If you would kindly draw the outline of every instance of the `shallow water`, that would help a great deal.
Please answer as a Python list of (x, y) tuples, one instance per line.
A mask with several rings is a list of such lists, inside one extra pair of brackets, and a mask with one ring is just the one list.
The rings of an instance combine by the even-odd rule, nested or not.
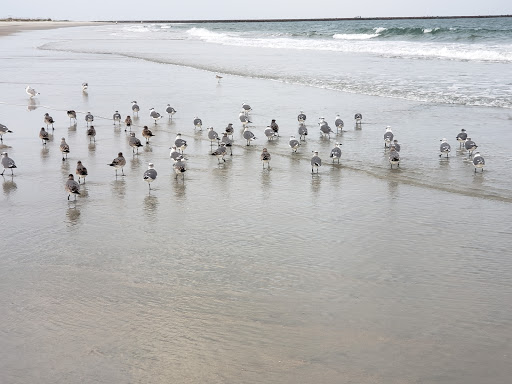
[[(508, 250), (512, 233), (509, 216), (512, 197), (507, 143), (511, 140), (509, 110), (499, 108), (441, 105), (354, 94), (244, 77), (226, 76), (218, 83), (211, 72), (110, 55), (96, 55), (33, 49), (68, 37), (68, 30), (25, 33), (0, 40), (3, 61), (0, 121), (15, 132), (4, 136), (5, 149), (18, 165), (14, 177), (3, 177), (0, 210), (4, 223), (0, 275), (1, 334), (0, 378), (8, 383), (43, 382), (178, 382), (253, 383), (257, 382), (504, 383), (511, 376), (512, 266)], [(114, 128), (110, 117), (116, 108), (125, 118), (135, 98), (141, 106), (140, 119), (134, 121), (138, 138), (143, 124), (150, 125), (156, 137), (133, 156), (124, 129)], [(234, 122), (236, 144), (226, 163), (218, 165), (204, 132), (194, 132), (194, 115), (221, 132), (228, 122)], [(488, 164), (483, 173), (474, 174), (473, 167), (456, 148), (455, 135), (464, 127), (477, 139)], [(167, 150), (179, 131), (188, 139), (188, 169), (183, 180), (175, 180)], [(67, 202), (63, 184), (79, 159), (90, 170), (77, 202)], [(402, 146), (400, 169), (390, 170), (382, 139), (385, 125), (391, 125)], [(301, 107), (308, 115), (309, 138), (294, 155), (287, 146), (288, 137), (296, 132), (296, 116)], [(237, 115), (244, 100), (253, 106), (253, 128), (258, 140), (246, 148)], [(330, 140), (321, 138), (315, 121), (323, 114), (332, 125), (335, 112), (343, 112), (345, 132)], [(67, 108), (96, 115), (96, 145), (87, 143), (84, 115), (79, 114), (77, 127), (68, 125)], [(44, 149), (37, 136), (46, 111), (57, 121), (52, 139)], [(165, 116), (155, 128), (149, 118), (149, 107), (162, 113), (168, 102), (179, 111), (171, 123)], [(116, 177), (108, 164), (121, 150), (127, 158), (126, 177)], [(271, 143), (264, 139), (263, 130), (273, 117), (279, 122), (282, 136)], [(150, 195), (141, 175), (151, 161), (159, 173)], [(341, 166), (329, 164), (328, 154), (336, 140), (343, 142)], [(449, 159), (438, 159), (438, 140), (446, 136), (454, 149)], [(324, 162), (318, 175), (311, 175), (309, 161), (312, 150), (318, 150)], [(263, 170), (258, 158), (264, 145), (272, 152), (271, 170)], [(67, 162), (62, 162), (58, 145), (64, 136), (72, 149)], [(30, 84), (42, 93), (31, 105), (22, 89)], [(352, 117), (356, 111), (364, 114), (362, 129), (354, 129)], [(85, 45), (96, 32), (77, 27)], [(90, 83), (88, 95), (81, 92), (82, 81)]]

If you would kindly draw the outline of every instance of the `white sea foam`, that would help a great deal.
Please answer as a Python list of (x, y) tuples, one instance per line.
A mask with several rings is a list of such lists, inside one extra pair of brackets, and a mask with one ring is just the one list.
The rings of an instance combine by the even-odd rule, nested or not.
[(375, 33), (378, 34), (379, 34), (387, 30), (389, 28), (381, 27), (378, 27), (374, 28)]

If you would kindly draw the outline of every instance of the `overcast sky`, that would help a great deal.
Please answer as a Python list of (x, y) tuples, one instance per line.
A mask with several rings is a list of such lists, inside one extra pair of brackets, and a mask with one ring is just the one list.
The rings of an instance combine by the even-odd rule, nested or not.
[(351, 17), (358, 16), (367, 17), (390, 16), (431, 16), (512, 14), (512, 0), (425, 0), (421, 1), (407, 0), (357, 0), (352, 2), (340, 0), (186, 0), (179, 1), (169, 0), (1, 0), (0, 11), (0, 18), (11, 17), (65, 19), (82, 21), (95, 20), (169, 20), (192, 19), (254, 19)]

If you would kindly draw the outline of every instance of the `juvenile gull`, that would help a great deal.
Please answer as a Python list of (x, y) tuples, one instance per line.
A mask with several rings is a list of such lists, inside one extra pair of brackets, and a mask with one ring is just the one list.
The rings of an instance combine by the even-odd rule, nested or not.
[(44, 117), (44, 121), (47, 126), (47, 130), (49, 125), (51, 125), (53, 131), (54, 127), (53, 125), (55, 121), (54, 120), (48, 113), (45, 113)]
[(197, 129), (196, 128), (200, 130), (202, 130), (202, 120), (196, 116), (193, 121), (194, 126), (195, 128), (193, 129)]
[(270, 126), (277, 136), (279, 136), (279, 128), (278, 124), (277, 124), (275, 119), (272, 119)]
[(270, 127), (267, 127), (264, 132), (265, 135), (269, 141), (273, 139), (276, 135), (275, 131)]
[(394, 146), (391, 146), (389, 156), (389, 160), (390, 166), (392, 169), (394, 164), (396, 164), (398, 168), (399, 167), (400, 157), (399, 158), (399, 153), (395, 150)]
[(125, 126), (126, 124), (125, 131), (126, 132), (128, 128), (131, 133), (131, 130), (132, 120), (130, 116), (127, 116), (125, 120)]
[(249, 146), (251, 141), (255, 140), (256, 138), (254, 134), (250, 131), (249, 130), (246, 126), (243, 132), (243, 136), (245, 140), (246, 138), (247, 144), (245, 145)]
[(132, 101), (132, 112), (137, 114), (137, 117), (140, 109), (140, 108), (137, 103), (137, 101)]
[(83, 82), (85, 83), (82, 83), (82, 91), (87, 91), (88, 87), (88, 83), (87, 82)]
[(66, 182), (65, 187), (66, 192), (68, 192), (68, 196), (67, 199), (69, 200), (71, 194), (74, 194), (76, 201), (76, 195), (81, 193), (79, 191), (80, 187), (78, 183), (74, 180), (74, 176), (71, 174), (69, 174), (68, 179)]
[(118, 157), (113, 160), (110, 164), (107, 165), (112, 166), (115, 168), (116, 176), (117, 178), (117, 170), (120, 169), (122, 170), (122, 176), (126, 176), (124, 174), (124, 169), (123, 169), (126, 164), (126, 160), (123, 156), (122, 152), (118, 152)]
[(300, 123), (298, 128), (299, 140), (304, 141), (306, 141), (306, 136), (308, 135), (308, 131), (304, 123)]
[(75, 124), (77, 120), (76, 117), (76, 111), (72, 110), (68, 110), (67, 112), (67, 116), (68, 116), (70, 120), (70, 124), (71, 124), (71, 120), (74, 120)]
[(343, 127), (344, 127), (344, 123), (342, 119), (341, 119), (339, 114), (337, 114), (335, 120), (335, 125), (337, 129), (336, 133), (338, 134), (338, 130), (341, 131), (342, 131)]
[(398, 142), (398, 140), (394, 139), (393, 142), (392, 146), (394, 146), (395, 150), (398, 152), (400, 152), (401, 148), (401, 146)]
[(121, 114), (116, 110), (114, 114), (113, 113), (113, 117), (114, 125), (119, 124), (120, 126), (121, 118)]
[(135, 148), (137, 151), (137, 155), (138, 153), (138, 148), (141, 147), (142, 147), (141, 141), (137, 138), (136, 139), (135, 134), (133, 131), (131, 134), (130, 132), (129, 144), (132, 148), (132, 153), (135, 153)]
[(219, 147), (214, 151), (211, 154), (218, 157), (218, 162), (219, 164), (222, 159), (225, 163), (224, 155), (225, 156), (227, 151), (226, 149), (226, 145), (225, 143), (221, 143)]
[(447, 159), (452, 148), (451, 147), (449, 143), (448, 145), (446, 138), (444, 138), (439, 141), (441, 141), (440, 148), (440, 152), (439, 157), (440, 157), (444, 154), (446, 154)]
[(296, 153), (300, 145), (300, 142), (292, 135), (291, 137), (290, 135), (289, 145), (293, 152)]
[(311, 159), (311, 161), (310, 162), (312, 167), (312, 171), (310, 172), (314, 173), (314, 172), (315, 167), (318, 174), (318, 168), (322, 165), (322, 161), (318, 155), (318, 151), (313, 151), (314, 155)]
[(155, 125), (157, 124), (157, 120), (161, 119), (162, 117), (159, 113), (154, 110), (154, 108), (151, 108), (150, 111), (150, 117), (154, 119)]
[(178, 133), (177, 135), (174, 143), (177, 149), (182, 153), (186, 149), (187, 145), (187, 141), (181, 138), (181, 133)]
[(267, 150), (267, 148), (263, 148), (263, 150), (260, 156), (261, 162), (262, 160), (263, 168), (265, 168), (265, 164), (267, 164), (267, 168), (269, 168), (269, 163), (271, 159), (271, 155), (270, 154)]
[(482, 169), (482, 173), (483, 172), (483, 168), (485, 164), (485, 161), (478, 151), (477, 151), (474, 156), (472, 161), (475, 169), (475, 174), (478, 168)]
[(85, 121), (87, 122), (87, 125), (88, 127), (90, 122), (91, 124), (94, 120), (94, 116), (89, 112), (88, 111), (85, 117)]
[(208, 139), (210, 140), (211, 144), (212, 147), (213, 145), (213, 143), (216, 142), (218, 143), (220, 140), (218, 133), (214, 131), (213, 127), (209, 127), (208, 130)]
[(331, 151), (330, 156), (332, 158), (333, 164), (334, 162), (334, 161), (336, 158), (339, 165), (339, 160), (341, 156), (342, 152), (340, 146), (343, 145), (337, 142), (336, 141), (335, 146)]
[(157, 175), (157, 171), (154, 169), (154, 165), (153, 163), (149, 163), (148, 165), (148, 169), (144, 172), (143, 179), (148, 183), (149, 189), (150, 191), (151, 189), (151, 187), (150, 186), (152, 182), (156, 180)]
[(150, 129), (146, 126), (144, 126), (142, 131), (142, 135), (146, 140), (146, 144), (149, 144), (149, 141), (152, 136), (155, 136)]
[(394, 136), (393, 134), (390, 126), (387, 126), (383, 137), (384, 139), (384, 148), (388, 148), (390, 146)]
[[(65, 138), (61, 138), (60, 149), (60, 150), (63, 154), (62, 161), (64, 161), (67, 159), (67, 155), (70, 151), (69, 145), (66, 143)], [(65, 154), (65, 159), (64, 157)]]
[(468, 157), (469, 159), (478, 146), (477, 146), (475, 142), (471, 140), (472, 139), (468, 137), (464, 144), (464, 148), (468, 151)]
[(182, 155), (180, 155), (176, 160), (174, 164), (173, 163), (173, 168), (175, 172), (176, 176), (175, 178), (177, 179), (179, 174), (182, 174), (182, 178), (184, 179), (184, 174), (186, 171), (186, 163)]
[(299, 123), (304, 123), (306, 120), (306, 116), (303, 111), (300, 111), (299, 115), (298, 115), (297, 119)]
[(94, 143), (95, 141), (96, 131), (94, 127), (94, 126), (91, 125), (88, 129), (87, 131), (87, 135), (90, 139), (90, 143), (92, 139), (93, 141), (94, 139)]
[(459, 143), (459, 148), (461, 149), (466, 141), (467, 139), (467, 134), (465, 129), (461, 129), (461, 131), (456, 137), (456, 138)]
[(3, 142), (3, 135), (6, 133), (12, 133), (12, 131), (7, 128), (8, 127), (0, 123), (0, 142)]
[(49, 141), (50, 140), (49, 135), (49, 133), (42, 127), (39, 133), (39, 137), (42, 141), (43, 145), (45, 145), (47, 141)]
[(177, 112), (174, 108), (169, 105), (171, 104), (167, 104), (166, 111), (167, 114), (168, 112), (168, 118), (172, 120), (173, 115)]
[(225, 129), (225, 131), (227, 134), (227, 135), (231, 136), (232, 139), (233, 137), (234, 131), (233, 124), (231, 123), (229, 123)]
[(6, 169), (11, 169), (11, 175), (13, 175), (13, 169), (16, 168), (17, 168), (13, 159), (9, 158), (7, 152), (3, 152), (2, 154), (2, 158), (1, 163), (3, 167), (3, 170), (1, 174), (3, 176)]
[(35, 96), (41, 94), (34, 89), (27, 85), (26, 89), (26, 93), (31, 97), (29, 98), (33, 98)]
[(76, 172), (75, 172), (78, 176), (78, 182), (80, 185), (80, 181), (82, 177), (84, 180), (84, 185), (85, 183), (86, 176), (88, 175), (87, 167), (83, 166), (81, 161), (78, 161), (77, 164), (76, 168)]

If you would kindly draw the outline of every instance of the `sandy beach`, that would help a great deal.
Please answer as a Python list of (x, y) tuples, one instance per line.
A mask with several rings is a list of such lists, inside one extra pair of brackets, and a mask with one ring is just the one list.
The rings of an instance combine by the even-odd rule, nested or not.
[[(317, 64), (319, 80), (330, 81), (321, 70), (357, 75), (363, 59), (368, 79), (376, 57), (332, 59), (332, 53), (245, 47), (241, 56), (239, 46), (176, 37), (150, 38), (149, 26), (23, 23), (0, 26), (2, 59), (0, 121), (14, 132), (4, 134), (0, 152), (7, 151), (19, 167), (0, 178), (3, 250), (0, 256), (0, 381), (8, 383), (129, 383), (412, 383), (503, 384), (512, 374), (512, 312), (512, 264), (509, 254), (511, 183), (505, 176), (509, 167), (510, 111), (504, 108), (421, 101), (348, 92), (300, 83), (315, 65), (299, 66), (304, 62)], [(489, 164), (485, 171), (475, 174), (466, 152), (458, 151), (455, 135), (466, 127), (477, 141)], [(235, 126), (233, 154), (221, 163), (211, 153), (206, 126), (221, 133), (228, 122)], [(142, 109), (131, 128), (143, 142), (138, 154), (133, 154), (124, 125), (116, 127), (111, 117), (117, 109), (125, 120), (135, 99)], [(168, 152), (178, 132), (188, 141), (185, 179), (176, 180)], [(80, 159), (90, 172), (76, 201), (68, 201), (64, 183)], [(402, 144), (400, 169), (390, 169), (382, 135), (389, 124)], [(433, 60), (410, 60), (405, 64), (386, 56), (385, 75), (408, 68), (425, 76)], [(309, 136), (294, 155), (286, 143), (297, 132), (297, 113), (306, 111)], [(331, 123), (338, 111), (346, 123), (342, 134), (322, 138), (316, 121), (322, 115)], [(247, 147), (238, 116), (243, 101), (252, 105), (251, 127), (258, 139)], [(53, 116), (56, 128), (45, 146), (38, 137), (45, 112)], [(438, 66), (473, 79), (464, 62), (447, 61)], [(110, 163), (121, 151), (126, 158), (125, 177), (116, 177)], [(142, 175), (151, 161), (159, 174), (150, 193)], [(280, 124), (280, 137), (268, 142), (263, 133), (273, 118)], [(446, 136), (454, 149), (448, 159), (438, 157), (439, 139)], [(310, 157), (316, 149), (324, 160), (318, 175), (311, 175)], [(96, 142), (89, 142), (85, 113), (95, 115)], [(343, 143), (340, 166), (327, 156), (336, 141)], [(261, 168), (260, 153), (265, 146), (272, 155), (270, 170)], [(156, 134), (146, 146), (140, 132), (145, 124)], [(65, 162), (58, 145), (63, 137), (71, 148)], [(164, 116), (155, 125), (148, 113), (152, 106)], [(362, 128), (354, 127), (354, 112), (364, 113)], [(164, 111), (169, 102), (178, 111), (171, 121)], [(41, 94), (31, 99), (24, 91), (28, 84)], [(194, 129), (193, 118), (203, 119), (203, 131)], [(78, 123), (71, 122), (65, 111), (76, 110)], [(187, 26), (192, 34), (213, 35)], [(476, 71), (495, 64), (475, 64)], [(88, 82), (88, 92), (82, 92), (81, 83)]]
[(41, 30), (61, 28), (83, 26), (99, 25), (103, 23), (87, 22), (81, 22), (59, 21), (0, 21), (0, 37), (9, 35), (15, 33), (24, 31), (35, 30)]

